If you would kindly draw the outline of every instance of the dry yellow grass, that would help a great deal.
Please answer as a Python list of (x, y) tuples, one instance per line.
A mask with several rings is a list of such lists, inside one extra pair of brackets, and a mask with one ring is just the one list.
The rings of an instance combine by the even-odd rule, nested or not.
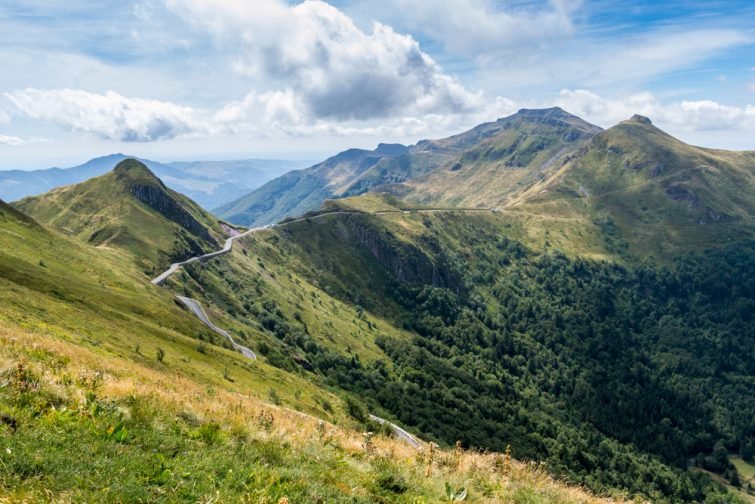
[[(370, 459), (382, 458), (399, 467), (435, 495), (445, 495), (444, 485), (449, 482), (455, 487), (476, 488), (467, 501), (497, 503), (520, 502), (603, 503), (625, 501), (591, 495), (583, 488), (567, 485), (552, 478), (541, 465), (511, 461), (509, 466), (502, 454), (454, 450), (436, 450), (433, 459), (431, 477), (425, 478), (428, 450), (418, 451), (398, 440), (383, 436), (370, 438), (370, 450), (366, 453), (363, 433), (347, 422), (340, 425), (325, 422), (312, 416), (266, 403), (253, 396), (208, 386), (176, 373), (146, 367), (125, 358), (116, 356), (104, 358), (102, 354), (47, 335), (3, 327), (0, 331), (0, 369), (8, 369), (22, 362), (31, 368), (51, 389), (60, 388), (61, 378), (69, 375), (78, 383), (96, 378), (101, 383), (97, 392), (102, 398), (119, 402), (133, 396), (149, 398), (166, 415), (192, 415), (203, 421), (211, 421), (221, 425), (231, 436), (238, 438), (285, 442), (294, 450), (316, 456), (317, 447), (326, 443), (338, 446), (348, 457), (348, 463), (356, 466), (369, 464)], [(271, 422), (262, 429), (260, 418), (271, 418)], [(83, 388), (78, 390), (81, 402), (85, 401)]]

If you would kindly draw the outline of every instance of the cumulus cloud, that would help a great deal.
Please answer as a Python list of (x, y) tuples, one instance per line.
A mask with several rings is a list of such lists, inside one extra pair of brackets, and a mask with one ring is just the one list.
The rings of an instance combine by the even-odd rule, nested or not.
[[(369, 120), (340, 120), (328, 117), (318, 117), (307, 112), (306, 97), (290, 89), (248, 94), (242, 99), (232, 101), (213, 110), (196, 109), (167, 102), (126, 97), (114, 92), (99, 94), (67, 89), (51, 90), (27, 89), (6, 94), (7, 98), (23, 113), (30, 117), (56, 123), (68, 129), (120, 141), (149, 141), (188, 137), (210, 137), (243, 135), (256, 138), (371, 136), (379, 139), (440, 137), (459, 132), (483, 122), (513, 114), (519, 109), (557, 105), (589, 121), (608, 127), (637, 113), (651, 117), (656, 123), (672, 132), (697, 131), (752, 131), (755, 127), (755, 106), (738, 107), (725, 105), (710, 100), (663, 102), (651, 93), (645, 92), (617, 97), (605, 97), (585, 89), (562, 90), (555, 99), (536, 102), (519, 102), (502, 97), (486, 100), (485, 104), (462, 113), (451, 114), (433, 112), (433, 104), (417, 105), (405, 113), (398, 113), (386, 118)], [(24, 142), (20, 138), (0, 135), (0, 144), (19, 145)]]
[(0, 145), (5, 145), (16, 146), (25, 143), (22, 139), (14, 136), (10, 136), (2, 135), (0, 133)]
[(755, 107), (748, 105), (743, 107), (727, 106), (711, 100), (688, 100), (664, 104), (651, 93), (645, 92), (618, 98), (606, 98), (587, 90), (562, 90), (555, 104), (577, 115), (605, 126), (610, 126), (637, 113), (650, 117), (654, 122), (677, 131), (751, 130), (755, 128)]
[(109, 139), (131, 142), (162, 140), (173, 138), (202, 130), (196, 111), (189, 107), (180, 106), (169, 102), (125, 97), (111, 90), (101, 95), (80, 90), (64, 89), (49, 90), (28, 88), (4, 94), (20, 111), (32, 118), (54, 122), (67, 129), (90, 133)]
[(308, 114), (315, 118), (328, 118), (342, 121), (389, 117), (399, 113), (467, 113), (480, 106), (481, 95), (468, 91), (426, 54), (412, 37), (397, 33), (387, 25), (375, 22), (368, 33), (362, 30), (340, 10), (322, 1), (312, 0), (290, 6), (281, 0), (258, 0), (253, 3), (247, 2), (204, 0), (166, 0), (168, 6), (197, 28), (213, 34), (218, 42), (240, 48), (233, 65), (237, 71), (254, 77), (256, 82), (271, 78), (273, 85), (286, 86), (284, 91), (273, 88), (282, 97), (295, 100), (299, 109), (296, 114)]
[(488, 0), (392, 0), (405, 20), (409, 27), (442, 44), (449, 50), (457, 54), (476, 57), (518, 49), (527, 46), (537, 47), (546, 42), (553, 41), (572, 34), (574, 30), (572, 15), (579, 7), (582, 1), (574, 0), (550, 0), (545, 7), (503, 8)]

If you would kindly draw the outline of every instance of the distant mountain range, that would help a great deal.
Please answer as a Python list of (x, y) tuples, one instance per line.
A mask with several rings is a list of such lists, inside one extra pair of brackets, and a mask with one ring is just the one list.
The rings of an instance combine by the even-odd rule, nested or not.
[[(292, 170), (307, 166), (311, 162), (303, 161), (250, 159), (246, 160), (174, 162), (164, 163), (140, 159), (170, 187), (187, 195), (206, 209), (215, 208), (243, 196), (266, 182)], [(53, 168), (30, 171), (16, 170), (0, 171), (0, 199), (7, 201), (15, 201), (24, 197), (38, 195), (57, 187), (73, 184), (107, 173), (117, 164), (125, 159), (132, 157), (119, 153), (93, 159), (81, 165), (69, 168)]]
[(681, 248), (702, 247), (755, 235), (752, 219), (755, 215), (755, 152), (735, 152), (691, 146), (661, 131), (646, 117), (636, 116), (605, 130), (557, 108), (523, 111), (445, 139), (421, 141), (411, 146), (381, 144), (373, 151), (350, 149), (305, 170), (293, 171), (271, 181), (234, 202), (215, 210), (216, 215), (238, 225), (263, 225), (319, 209), (326, 200), (347, 198), (367, 193), (388, 193), (405, 204), (441, 207), (509, 210), (549, 219), (569, 219), (553, 228), (560, 237), (567, 221), (573, 229), (578, 222), (583, 239), (567, 238), (571, 246), (586, 244), (588, 234), (613, 253), (627, 252), (635, 256), (668, 256)]
[[(369, 191), (392, 192), (412, 200), (424, 203), (444, 201), (451, 204), (475, 204), (481, 194), (500, 195), (523, 185), (560, 157), (576, 150), (588, 139), (601, 131), (600, 127), (591, 124), (558, 108), (538, 110), (524, 109), (511, 116), (477, 126), (466, 132), (443, 139), (421, 141), (411, 146), (381, 144), (374, 151), (350, 149), (309, 168), (288, 173), (263, 185), (249, 194), (216, 210), (218, 215), (235, 223), (245, 225), (265, 224), (318, 209), (326, 199), (359, 195)], [(476, 174), (470, 182), (469, 171), (474, 170)], [(498, 202), (498, 197), (485, 199)], [(446, 186), (447, 181), (455, 187)]]

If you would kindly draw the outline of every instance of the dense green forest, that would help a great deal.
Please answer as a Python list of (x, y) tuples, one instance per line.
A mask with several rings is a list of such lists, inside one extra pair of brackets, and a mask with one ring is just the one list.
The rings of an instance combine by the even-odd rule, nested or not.
[[(445, 273), (434, 282), (399, 281), (388, 275), (365, 274), (372, 290), (361, 290), (350, 272), (364, 269), (328, 266), (325, 252), (309, 245), (311, 264), (301, 269), (325, 290), (350, 302), (359, 318), (365, 312), (388, 318), (414, 335), (407, 340), (377, 335), (377, 342), (388, 358), (363, 363), (358, 354), (335, 352), (318, 343), (296, 316), (288, 317), (266, 297), (265, 288), (256, 282), (256, 301), (250, 308), (252, 315), (281, 345), (261, 345), (271, 363), (293, 370), (307, 361), (328, 385), (356, 393), (372, 410), (381, 411), (444, 445), (460, 440), (467, 447), (502, 450), (509, 444), (518, 457), (544, 461), (552, 472), (601, 492), (620, 487), (659, 502), (718, 502), (727, 499), (707, 476), (687, 468), (697, 464), (736, 481), (736, 472), (727, 460), (728, 452), (750, 453), (755, 433), (755, 359), (752, 352), (755, 329), (755, 243), (672, 259), (666, 264), (627, 265), (568, 257), (554, 250), (534, 251), (501, 234), (497, 228), (441, 216), (428, 220), (417, 250), (429, 251)], [(355, 261), (371, 259), (361, 246), (322, 240), (323, 246), (339, 247)], [(444, 230), (451, 227), (462, 236), (455, 244), (445, 238)], [(389, 238), (391, 231), (374, 230)]]

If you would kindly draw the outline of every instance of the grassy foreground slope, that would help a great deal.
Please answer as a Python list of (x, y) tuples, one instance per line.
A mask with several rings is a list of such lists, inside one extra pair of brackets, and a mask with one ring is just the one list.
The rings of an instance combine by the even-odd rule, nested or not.
[(38, 196), (23, 199), (15, 204), (17, 208), (40, 222), (95, 246), (120, 248), (129, 251), (144, 271), (150, 274), (167, 266), (170, 262), (220, 248), (224, 232), (217, 220), (188, 198), (167, 188), (143, 163), (133, 159), (127, 159), (117, 164), (113, 171), (79, 184), (59, 188)]
[(403, 443), (379, 433), (366, 443), (356, 410), (346, 408), (342, 400), (304, 376), (267, 365), (262, 359), (253, 363), (213, 342), (213, 336), (193, 317), (176, 306), (169, 291), (150, 285), (138, 271), (132, 270), (125, 251), (91, 247), (51, 231), (0, 201), (0, 499), (4, 502), (213, 502), (441, 502), (465, 488), (470, 502), (536, 502), (595, 503), (606, 501), (555, 481), (541, 468), (507, 460), (503, 455), (437, 451), (431, 461)]

